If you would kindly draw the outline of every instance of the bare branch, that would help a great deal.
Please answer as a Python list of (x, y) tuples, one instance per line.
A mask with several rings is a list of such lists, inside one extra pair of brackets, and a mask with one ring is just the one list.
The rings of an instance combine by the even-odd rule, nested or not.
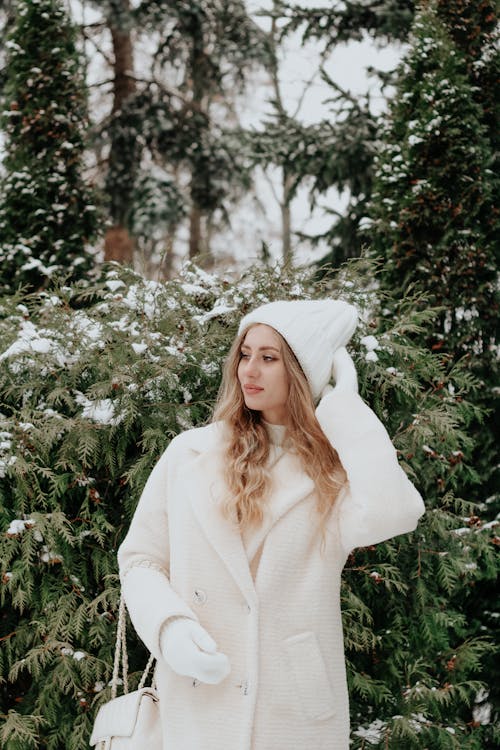
[(320, 69), (321, 75), (323, 79), (327, 84), (340, 93), (343, 97), (349, 101), (360, 111), (362, 111), (359, 101), (359, 99), (336, 82), (327, 74), (325, 69), (321, 65)]
[(99, 30), (107, 27), (107, 23), (104, 21), (97, 22), (86, 24), (75, 24), (75, 27), (83, 33), (87, 30), (92, 30), (94, 29)]
[(266, 169), (261, 169), (264, 178), (268, 184), (270, 188), (274, 198), (279, 206), (282, 207), (283, 203), (277, 193), (274, 185), (272, 180), (265, 170)]
[(89, 41), (94, 47), (98, 53), (102, 56), (109, 66), (112, 68), (114, 67), (114, 61), (100, 46), (92, 36), (85, 33), (85, 30), (82, 31), (85, 40)]
[(311, 86), (318, 75), (323, 69), (324, 62), (328, 56), (329, 52), (325, 49), (321, 53), (318, 67), (315, 70), (311, 76), (310, 79), (305, 82), (304, 88), (296, 106), (295, 110), (292, 115), (292, 118), (295, 119), (298, 115), (301, 109), (306, 95), (310, 86)]
[(99, 87), (114, 83), (114, 79), (110, 78), (111, 79), (106, 79), (102, 81), (98, 81), (91, 83), (87, 84), (88, 88), (99, 88)]

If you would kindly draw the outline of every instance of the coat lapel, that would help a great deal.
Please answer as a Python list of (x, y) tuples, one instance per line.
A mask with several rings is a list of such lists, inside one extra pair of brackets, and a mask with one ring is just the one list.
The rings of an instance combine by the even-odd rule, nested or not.
[(280, 457), (273, 469), (273, 483), (269, 505), (262, 524), (251, 540), (251, 546), (247, 552), (251, 560), (271, 530), (280, 520), (287, 513), (300, 502), (311, 495), (315, 488), (312, 480), (305, 474), (297, 459), (288, 453)]
[[(256, 603), (256, 593), (247, 555), (239, 529), (222, 515), (219, 504), (227, 490), (223, 475), (223, 454), (220, 449), (206, 446), (188, 468), (187, 482), (190, 486), (188, 494), (193, 511), (209, 542), (220, 557), (249, 604)], [(310, 495), (314, 488), (313, 482), (303, 471), (296, 460), (289, 456), (283, 456), (273, 470), (274, 480), (269, 510), (258, 534), (260, 544), (274, 524), (296, 504), (301, 500)]]
[(193, 511), (209, 542), (223, 561), (248, 603), (256, 604), (256, 594), (246, 554), (239, 529), (223, 516), (219, 506), (220, 499), (224, 496), (226, 488), (221, 471), (221, 457), (218, 451), (203, 452), (196, 460), (195, 465), (189, 467), (193, 487), (189, 494)]

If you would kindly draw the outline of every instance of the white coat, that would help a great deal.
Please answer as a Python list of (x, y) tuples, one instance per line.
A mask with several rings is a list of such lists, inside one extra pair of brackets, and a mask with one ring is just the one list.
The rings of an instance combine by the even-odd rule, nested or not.
[[(221, 468), (223, 457), (223, 429), (218, 423), (187, 431), (174, 439), (158, 462), (145, 487), (126, 538), (118, 551), (124, 597), (138, 634), (158, 660), (156, 676), (160, 699), (165, 750), (348, 750), (349, 740), (349, 717), (340, 605), (340, 574), (350, 551), (413, 530), (424, 510), (422, 499), (399, 465), (396, 452), (383, 425), (357, 394), (333, 390), (321, 400), (316, 413), (322, 429), (338, 452), (349, 480), (328, 518), (326, 540), (323, 550), (317, 530), (316, 501), (313, 483), (302, 470), (295, 455), (286, 452), (273, 471), (272, 507), (280, 509), (267, 528), (254, 581), (239, 530), (222, 516), (217, 505), (224, 489)], [(162, 658), (159, 648), (160, 631), (167, 618), (181, 614), (199, 620), (231, 662), (231, 673), (218, 685), (207, 685), (174, 673)]]

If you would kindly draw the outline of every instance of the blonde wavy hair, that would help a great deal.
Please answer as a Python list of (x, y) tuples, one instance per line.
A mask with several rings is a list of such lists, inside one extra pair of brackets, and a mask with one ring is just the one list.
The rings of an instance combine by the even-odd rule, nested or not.
[[(259, 412), (246, 407), (238, 376), (238, 367), (241, 355), (241, 348), (247, 333), (254, 326), (249, 326), (234, 341), (225, 363), (220, 391), (214, 411), (214, 420), (222, 420), (228, 429), (228, 443), (226, 452), (225, 477), (229, 493), (222, 503), (222, 511), (225, 517), (239, 525), (242, 530), (251, 524), (261, 522), (270, 489), (270, 476), (266, 468), (270, 452), (270, 443), (268, 433)], [(317, 508), (323, 532), (326, 518), (347, 478), (337, 452), (328, 441), (317, 420), (311, 390), (299, 362), (283, 337), (275, 331), (279, 338), (283, 360), (288, 375), (289, 389), (287, 408), (288, 415), (286, 435), (287, 446), (297, 455), (304, 471), (314, 481), (317, 497)]]

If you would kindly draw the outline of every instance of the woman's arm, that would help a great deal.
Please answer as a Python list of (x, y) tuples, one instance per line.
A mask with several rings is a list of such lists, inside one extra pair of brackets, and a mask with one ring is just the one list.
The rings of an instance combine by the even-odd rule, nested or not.
[(126, 537), (118, 551), (118, 560), (123, 594), (134, 626), (139, 636), (156, 658), (160, 658), (160, 636), (163, 626), (169, 618), (180, 616), (197, 620), (196, 616), (172, 587), (169, 580), (169, 534), (167, 510), (167, 491), (171, 445), (161, 457), (150, 475), (143, 491)]
[(421, 496), (405, 474), (398, 462), (396, 451), (383, 424), (357, 393), (357, 382), (354, 364), (344, 348), (335, 353), (335, 365), (336, 387), (323, 397), (317, 409), (317, 417), (322, 429), (337, 452), (347, 474), (349, 484), (346, 492), (341, 493), (339, 515), (342, 541), (346, 550), (377, 543), (396, 535), (413, 531), (425, 509)]

